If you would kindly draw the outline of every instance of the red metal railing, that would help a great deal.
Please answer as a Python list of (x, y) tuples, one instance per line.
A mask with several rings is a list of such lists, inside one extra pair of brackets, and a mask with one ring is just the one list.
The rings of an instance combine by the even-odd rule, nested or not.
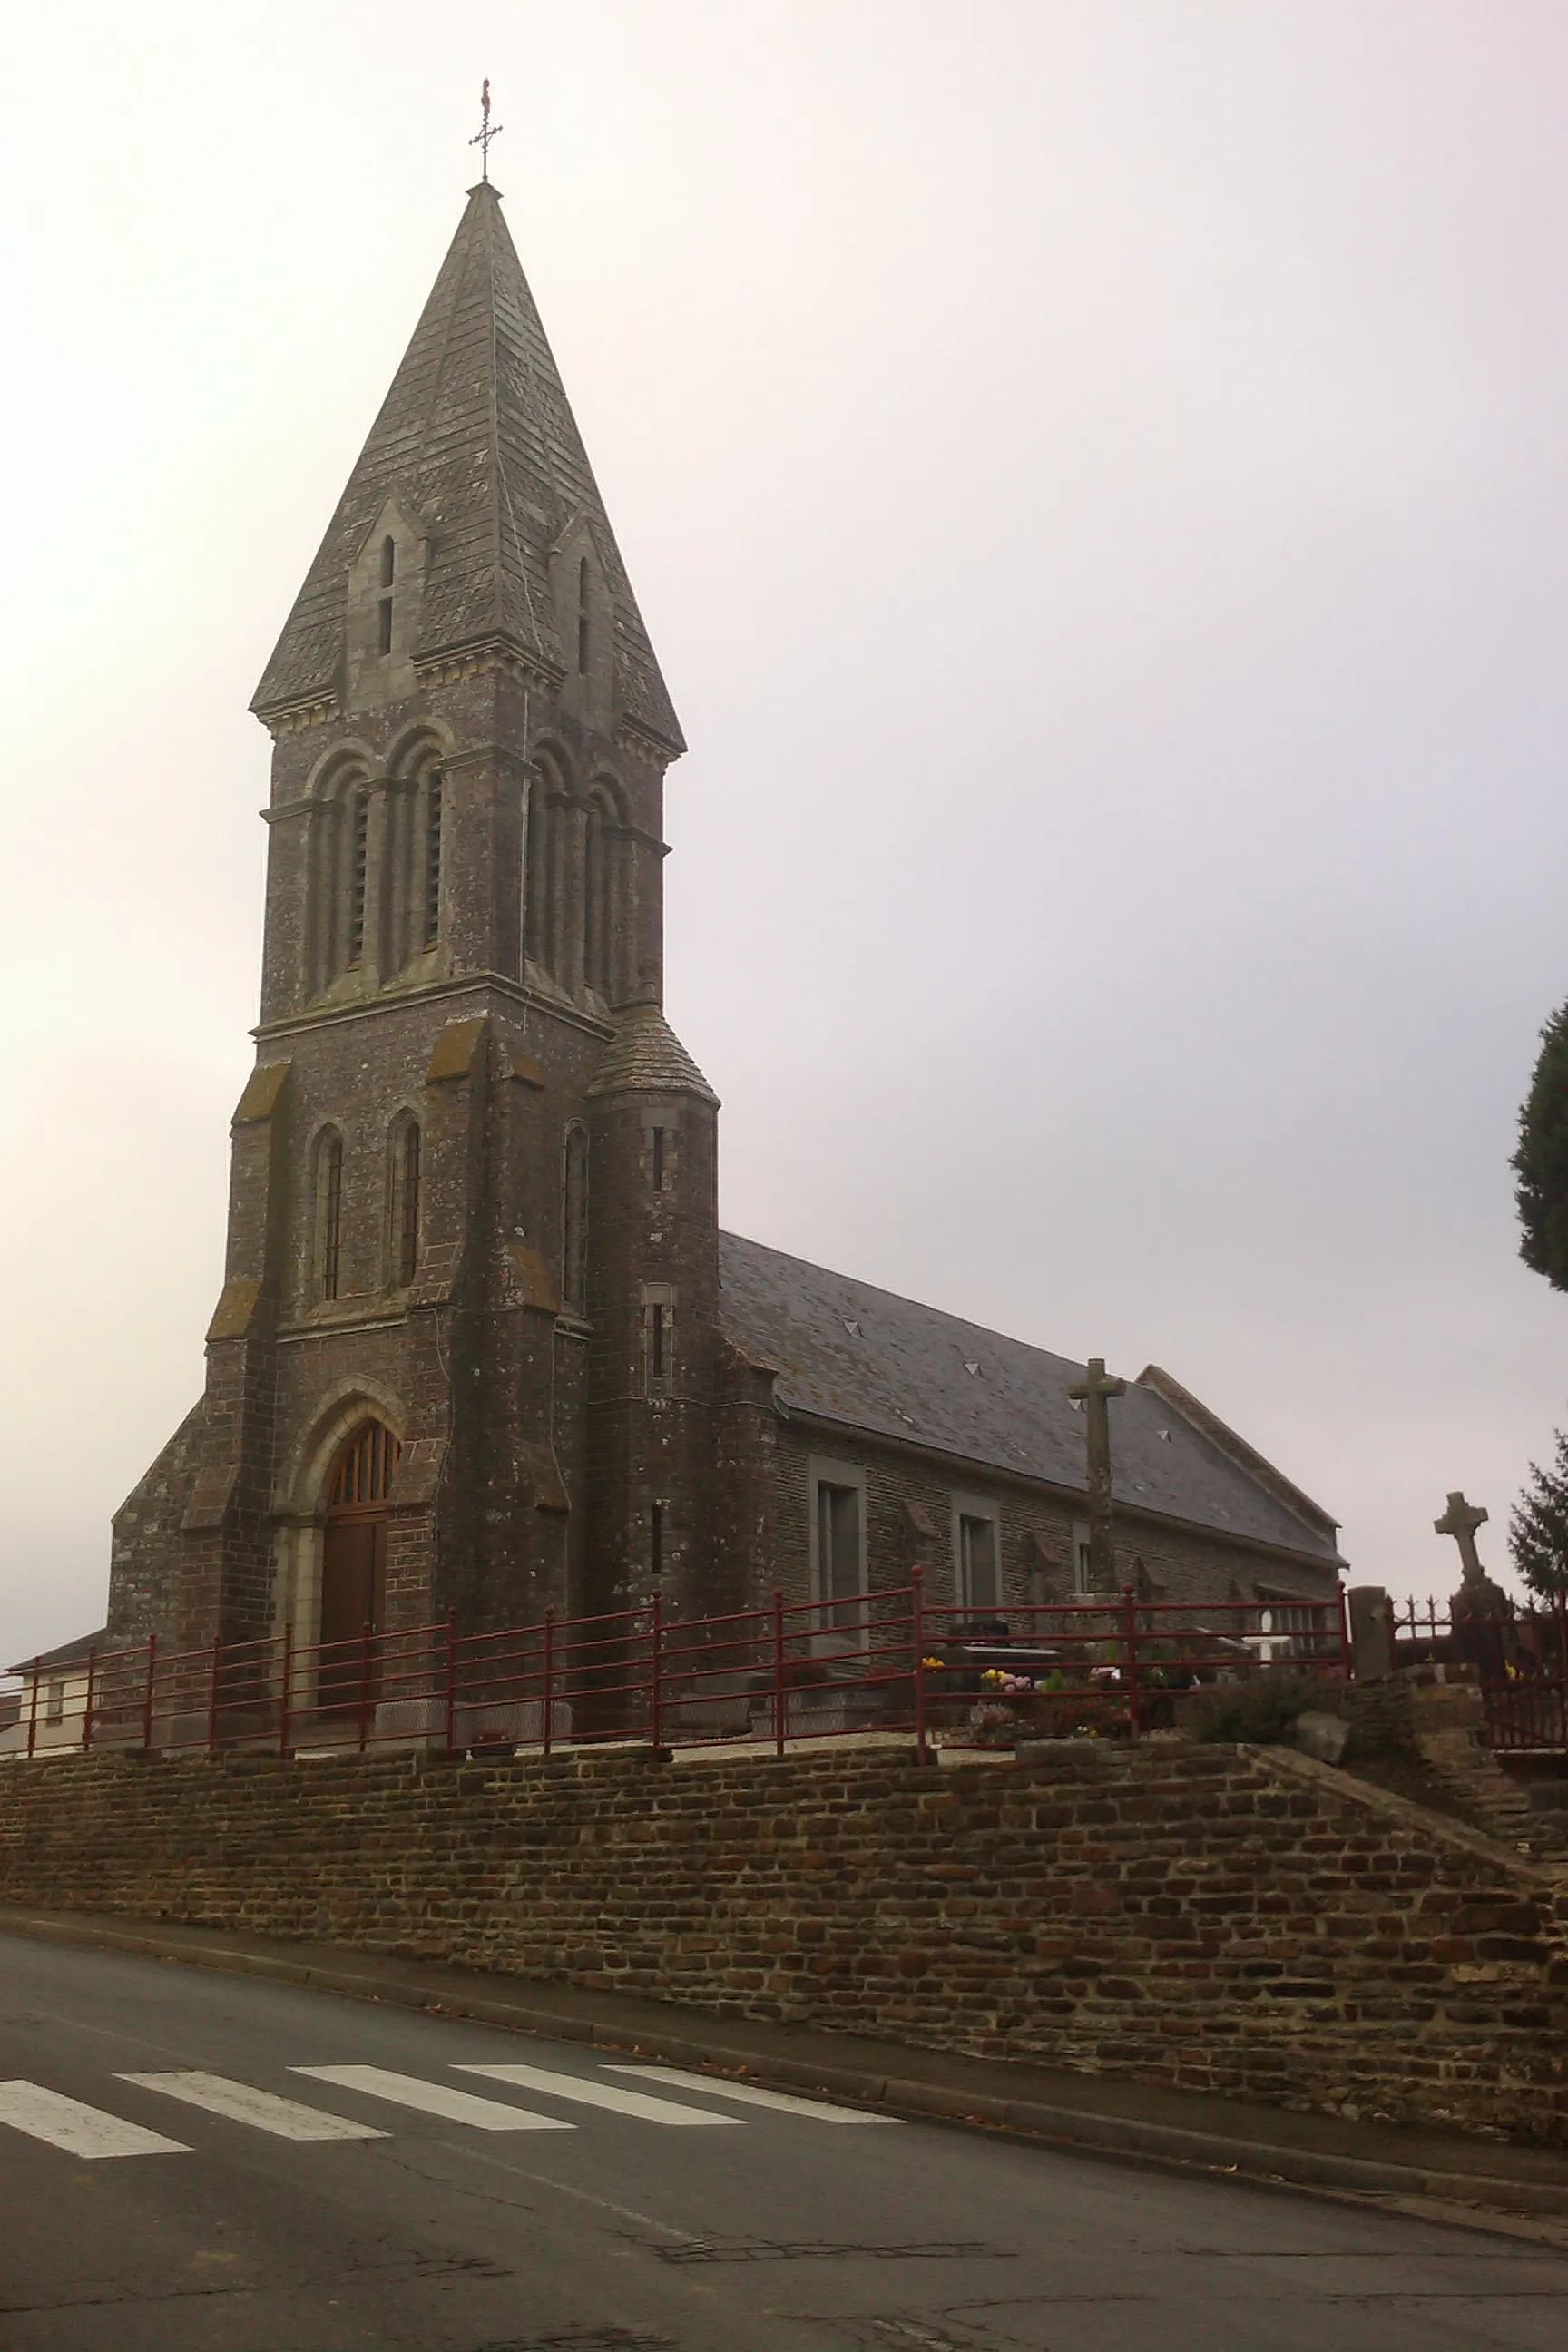
[(454, 1754), (638, 1741), (662, 1755), (680, 1747), (742, 1743), (771, 1747), (879, 1731), (913, 1732), (923, 1756), (933, 1735), (952, 1745), (1006, 1746), (1020, 1736), (1088, 1733), (1132, 1738), (1172, 1724), (1183, 1691), (1219, 1679), (1277, 1670), (1349, 1675), (1342, 1602), (1275, 1604), (1142, 1601), (1134, 1593), (980, 1612), (929, 1601), (919, 1570), (906, 1585), (827, 1603), (789, 1601), (777, 1591), (764, 1606), (692, 1620), (670, 1614), (658, 1592), (637, 1609), (464, 1633), (447, 1619), (323, 1644), (300, 1644), (288, 1626), (276, 1637), (173, 1652), (153, 1637), (133, 1648), (100, 1649), (71, 1665), (26, 1669), (18, 1716), (0, 1748), (32, 1758), (90, 1747), (170, 1752), (239, 1748), (291, 1757), (419, 1747)]

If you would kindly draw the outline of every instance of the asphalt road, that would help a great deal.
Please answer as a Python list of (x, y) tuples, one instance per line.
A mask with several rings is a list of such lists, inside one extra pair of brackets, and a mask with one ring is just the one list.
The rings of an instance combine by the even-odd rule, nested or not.
[(1465, 2352), (1568, 2345), (1568, 2253), (1254, 2186), (1149, 2171), (939, 2126), (858, 2118), (822, 2103), (745, 2104), (668, 2070), (630, 2072), (609, 2053), (215, 1972), (0, 1937), (0, 2346), (12, 2352)]

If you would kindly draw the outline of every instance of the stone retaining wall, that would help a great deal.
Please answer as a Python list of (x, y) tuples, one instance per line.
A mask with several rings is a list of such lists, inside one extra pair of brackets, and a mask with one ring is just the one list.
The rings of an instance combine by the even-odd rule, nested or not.
[(398, 1758), (289, 1762), (252, 1757), (81, 1757), (0, 1767), (0, 1902), (163, 1917), (396, 1953), (660, 1998), (721, 2014), (797, 2020), (896, 2042), (1031, 2058), (1079, 2070), (1342, 2114), (1442, 2122), (1477, 2133), (1568, 2145), (1568, 1885), (1476, 1834), (1301, 1759), (1274, 1751), (1061, 1742), (1020, 1765), (922, 1769), (903, 1751), (858, 1749), (661, 1766), (635, 1752), (473, 1765)]

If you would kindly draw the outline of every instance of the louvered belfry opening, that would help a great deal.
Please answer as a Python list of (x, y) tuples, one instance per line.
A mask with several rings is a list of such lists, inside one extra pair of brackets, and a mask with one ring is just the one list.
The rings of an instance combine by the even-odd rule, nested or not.
[(327, 1710), (374, 1702), (380, 1695), (380, 1667), (374, 1639), (384, 1626), (386, 1549), (391, 1488), (400, 1452), (400, 1441), (385, 1424), (370, 1421), (349, 1441), (339, 1459), (330, 1487), (323, 1549), (320, 1635), (319, 1704)]

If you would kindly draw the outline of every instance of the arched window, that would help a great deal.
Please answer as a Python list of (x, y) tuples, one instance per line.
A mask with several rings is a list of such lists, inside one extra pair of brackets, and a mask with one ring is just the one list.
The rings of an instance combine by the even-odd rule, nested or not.
[(557, 816), (551, 799), (556, 782), (549, 771), (538, 766), (531, 772), (523, 877), (525, 957), (546, 971), (553, 970), (552, 874)]
[(589, 803), (586, 816), (584, 846), (584, 977), (587, 986), (602, 995), (607, 994), (607, 872), (609, 846), (605, 837), (605, 811), (597, 797)]
[(377, 1508), (388, 1501), (400, 1454), (400, 1441), (383, 1423), (370, 1422), (348, 1444), (339, 1460), (331, 1486), (328, 1507), (332, 1514)]
[(362, 785), (353, 791), (349, 805), (347, 964), (350, 969), (359, 966), (363, 955), (366, 928), (368, 877), (369, 794)]
[(426, 775), (425, 791), (422, 887), (422, 945), (426, 950), (437, 943), (440, 929), (442, 869), (443, 776), (439, 766), (433, 767)]
[(588, 1141), (586, 1130), (574, 1124), (566, 1134), (563, 1169), (563, 1255), (562, 1290), (563, 1306), (569, 1313), (585, 1316), (587, 1301)]
[(314, 1269), (316, 1288), (322, 1300), (332, 1300), (340, 1296), (342, 1198), (342, 1141), (334, 1129), (323, 1132), (317, 1144), (314, 1196)]
[(393, 598), (391, 593), (395, 566), (395, 541), (389, 536), (383, 541), (380, 563), (380, 577), (383, 593), (378, 604), (378, 653), (384, 658), (392, 652), (393, 626)]
[(421, 1204), (421, 1133), (418, 1122), (410, 1116), (399, 1121), (393, 1129), (390, 1147), (388, 1196), (388, 1260), (393, 1286), (402, 1288), (413, 1282), (418, 1265)]
[(617, 996), (619, 905), (623, 843), (620, 811), (612, 783), (602, 780), (594, 789), (587, 811), (584, 839), (584, 978), (588, 987), (611, 1002)]

